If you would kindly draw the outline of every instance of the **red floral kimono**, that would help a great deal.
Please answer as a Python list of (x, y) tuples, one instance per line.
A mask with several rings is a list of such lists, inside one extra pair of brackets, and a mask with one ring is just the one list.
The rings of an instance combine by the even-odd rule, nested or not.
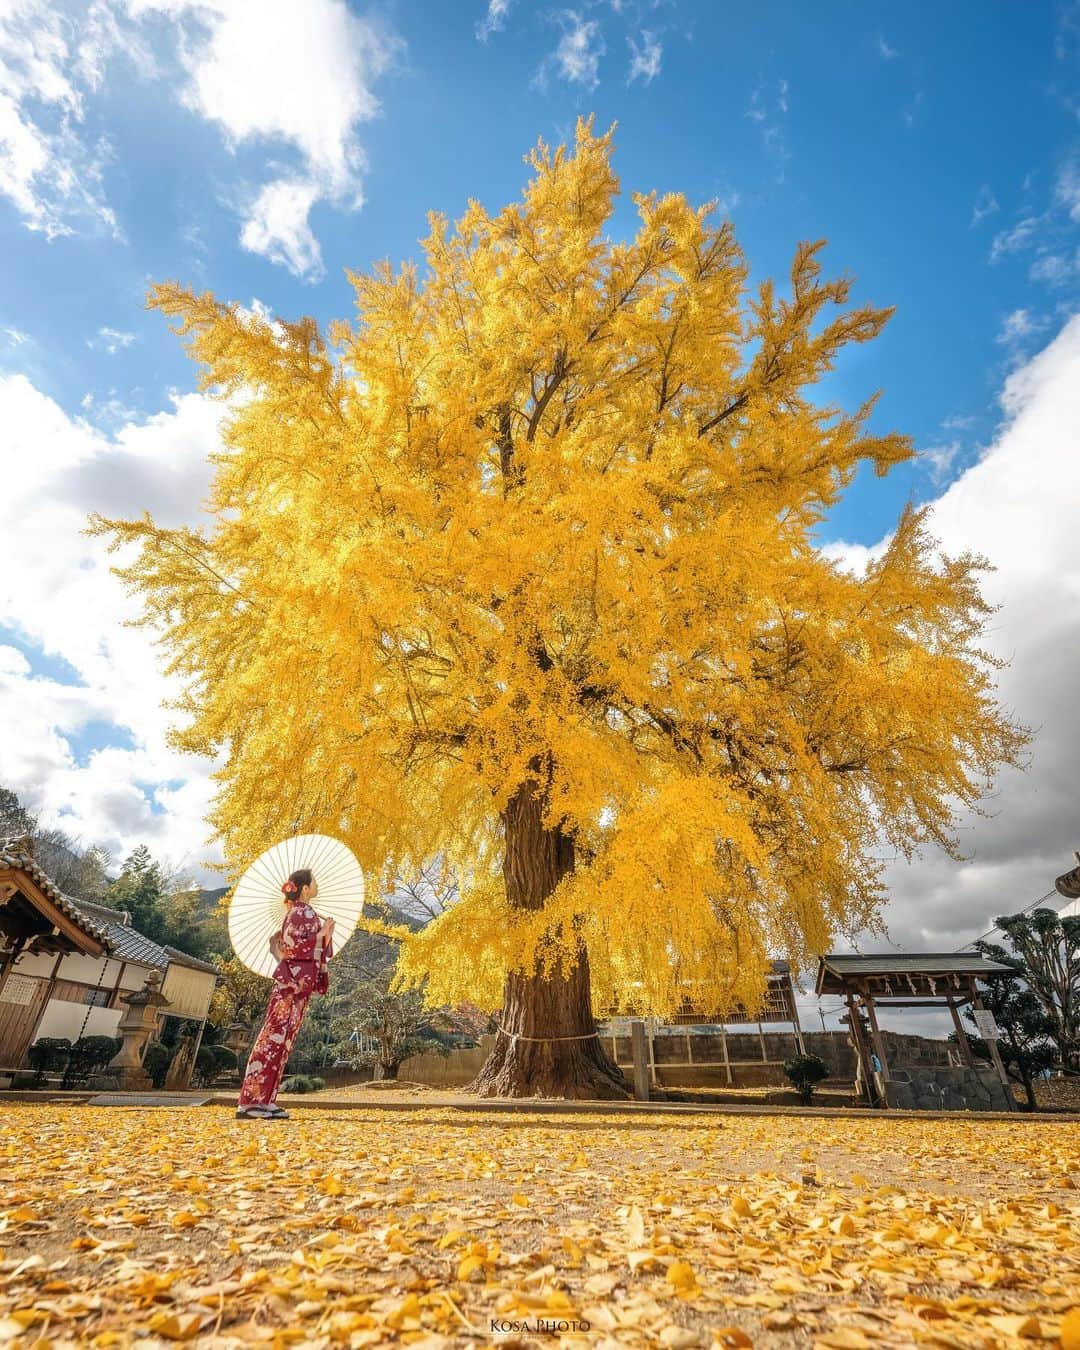
[(239, 1098), (239, 1107), (273, 1104), (308, 1003), (313, 993), (326, 993), (328, 986), (326, 963), (332, 953), (329, 944), (325, 945), (320, 962), (315, 959), (317, 937), (323, 921), (307, 903), (290, 903), (280, 933), (282, 957), (274, 973), (274, 987), (264, 1021), (250, 1054)]

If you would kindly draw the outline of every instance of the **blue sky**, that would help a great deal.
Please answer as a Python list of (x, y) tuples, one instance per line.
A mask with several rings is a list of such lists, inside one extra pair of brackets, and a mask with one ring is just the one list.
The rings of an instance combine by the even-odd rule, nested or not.
[[(142, 308), (148, 284), (170, 277), (288, 317), (311, 314), (323, 323), (351, 311), (344, 269), (416, 257), (429, 209), (459, 216), (471, 195), (494, 209), (518, 196), (529, 172), (521, 159), (537, 139), (568, 140), (578, 115), (594, 113), (599, 129), (617, 121), (616, 166), (626, 194), (614, 230), (633, 229), (632, 190), (684, 191), (694, 202), (717, 198), (733, 220), (755, 280), (785, 277), (797, 241), (826, 237), (825, 268), (857, 277), (853, 300), (897, 309), (879, 341), (847, 353), (822, 392), (849, 407), (882, 388), (875, 425), (912, 434), (924, 455), (884, 480), (861, 477), (821, 532), (855, 563), (886, 536), (905, 501), (956, 501), (1023, 420), (1049, 416), (1058, 456), (1073, 445), (1061, 391), (1070, 387), (1080, 269), (1080, 150), (1077, 77), (1080, 7), (1074, 0), (721, 4), (720, 0), (582, 0), (574, 6), (519, 0), (401, 0), (371, 7), (341, 0), (83, 0), (8, 0), (0, 12), (0, 403), (26, 531), (15, 572), (0, 584), (0, 694), (11, 716), (41, 723), (33, 749), (0, 759), (0, 775), (49, 813), (122, 851), (143, 836), (194, 863), (210, 781), (166, 749), (161, 690), (144, 636), (119, 632), (125, 611), (101, 559), (76, 528), (90, 508), (191, 516), (203, 487), (218, 414), (195, 390), (195, 371), (161, 317)], [(1079, 821), (1072, 842), (1058, 826), (1035, 847), (1039, 857), (1080, 846)], [(1063, 510), (1069, 489), (1052, 466), (1044, 490)], [(1001, 885), (1032, 899), (1035, 867)], [(1007, 579), (1024, 572), (1018, 560), (999, 558)], [(1070, 560), (1043, 562), (1060, 581)], [(1010, 656), (1025, 645), (1010, 628)]]
[[(190, 76), (167, 50), (181, 32), (194, 44), (203, 28), (192, 17), (150, 13), (134, 29), (160, 66), (154, 74), (123, 49), (110, 52), (99, 89), (82, 88), (81, 142), (109, 139), (98, 196), (117, 221), (67, 219), (74, 233), (50, 240), (0, 199), (0, 249), (5, 260), (0, 326), (28, 339), (1, 352), (6, 369), (24, 371), (64, 408), (107, 426), (126, 410), (144, 414), (166, 408), (168, 388), (191, 389), (193, 374), (161, 319), (141, 309), (148, 281), (172, 276), (248, 304), (254, 296), (284, 316), (310, 312), (322, 321), (347, 312), (350, 301), (342, 270), (415, 255), (429, 208), (457, 216), (471, 194), (494, 208), (518, 195), (527, 173), (520, 157), (540, 135), (554, 142), (572, 135), (576, 114), (593, 112), (601, 128), (617, 121), (617, 166), (625, 190), (673, 190), (726, 203), (756, 278), (784, 275), (798, 239), (827, 237), (826, 265), (857, 276), (856, 297), (898, 309), (884, 338), (846, 357), (827, 392), (849, 403), (880, 386), (879, 422), (908, 431), (938, 456), (880, 482), (861, 482), (836, 512), (834, 532), (862, 543), (878, 539), (909, 492), (920, 498), (962, 467), (993, 430), (993, 396), (1004, 367), (1059, 325), (1076, 300), (1075, 176), (1077, 7), (1054, 3), (844, 4), (593, 3), (567, 9), (516, 0), (484, 41), (476, 33), (486, 16), (483, 0), (413, 3), (354, 13), (371, 23), (384, 69), (362, 83), (380, 108), (353, 129), (368, 166), (356, 176), (366, 202), (357, 212), (323, 200), (310, 213), (322, 264), (300, 276), (237, 243), (245, 201), (279, 166), (299, 171), (305, 156), (287, 136), (264, 134), (239, 142), (224, 124), (183, 103)], [(57, 111), (28, 98), (24, 106), (47, 127)], [(627, 199), (615, 228), (632, 229), (633, 208)], [(642, 69), (630, 79), (635, 49)]]

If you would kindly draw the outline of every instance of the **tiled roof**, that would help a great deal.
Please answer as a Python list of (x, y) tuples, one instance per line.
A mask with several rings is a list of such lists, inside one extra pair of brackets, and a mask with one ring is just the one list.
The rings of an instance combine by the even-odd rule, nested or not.
[(977, 953), (960, 952), (939, 954), (867, 955), (846, 954), (840, 955), (829, 954), (820, 958), (823, 964), (837, 973), (869, 976), (902, 973), (937, 975), (946, 974), (1014, 973), (1011, 968)]
[(161, 946), (131, 926), (130, 915), (125, 911), (66, 896), (57, 888), (33, 859), (30, 840), (22, 838), (0, 839), (0, 867), (18, 868), (31, 877), (44, 894), (72, 921), (106, 947), (110, 955), (122, 961), (130, 961), (164, 971), (171, 962), (217, 975), (216, 967), (172, 947)]
[(979, 953), (956, 952), (952, 953), (876, 954), (828, 954), (820, 958), (815, 985), (817, 995), (849, 992), (852, 986), (850, 981), (884, 980), (888, 991), (891, 976), (906, 983), (914, 997), (916, 993), (915, 978), (925, 980), (933, 997), (937, 997), (936, 984), (943, 983), (948, 991), (965, 988), (960, 977), (985, 979), (1015, 974), (1011, 967), (992, 960)]
[(90, 902), (81, 898), (74, 901), (81, 910), (92, 918), (109, 926), (116, 924), (130, 926), (130, 914), (126, 911), (116, 909), (109, 906)]
[(170, 958), (166, 949), (131, 926), (130, 913), (80, 899), (72, 902), (84, 913), (104, 927), (108, 936), (112, 953), (117, 959), (130, 961), (164, 970), (169, 963)]
[(165, 949), (132, 927), (120, 924), (112, 924), (108, 930), (114, 956), (122, 960), (134, 962), (163, 970), (167, 969), (169, 958)]
[(112, 947), (107, 927), (89, 915), (73, 900), (62, 893), (33, 859), (31, 840), (25, 836), (0, 839), (0, 867), (10, 868), (22, 871), (31, 878), (43, 894), (72, 922), (84, 932), (107, 948)]

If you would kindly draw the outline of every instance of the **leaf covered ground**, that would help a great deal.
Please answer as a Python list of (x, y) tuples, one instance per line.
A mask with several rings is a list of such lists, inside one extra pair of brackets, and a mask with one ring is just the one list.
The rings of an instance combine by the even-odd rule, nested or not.
[(237, 1121), (223, 1108), (165, 1110), (7, 1105), (0, 1120), (0, 1338), (16, 1346), (235, 1345), (307, 1346), (556, 1344), (561, 1333), (535, 1335), (537, 1318), (562, 1329), (561, 1343), (594, 1346), (1003, 1346), (1040, 1343), (1080, 1348), (1080, 1125), (1068, 1122), (718, 1117), (493, 1115), (455, 1110), (296, 1112), (291, 1123)]

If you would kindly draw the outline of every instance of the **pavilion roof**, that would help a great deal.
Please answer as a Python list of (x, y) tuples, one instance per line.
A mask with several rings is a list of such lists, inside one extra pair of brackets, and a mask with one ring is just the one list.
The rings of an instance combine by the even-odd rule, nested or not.
[(31, 841), (25, 837), (0, 839), (0, 870), (9, 869), (22, 872), (31, 879), (36, 887), (73, 925), (91, 938), (113, 958), (165, 971), (171, 963), (217, 975), (216, 967), (174, 947), (160, 945), (132, 926), (130, 914), (125, 911), (64, 895), (33, 858)]
[[(93, 952), (110, 950), (111, 945), (106, 927), (85, 912), (75, 900), (63, 894), (34, 859), (31, 840), (25, 835), (0, 839), (0, 870), (21, 873), (33, 883), (30, 894), (21, 888), (18, 893), (24, 897), (24, 902), (40, 913), (40, 903), (31, 892), (35, 889), (77, 933), (89, 940), (81, 943), (69, 933), (66, 939), (80, 949)], [(45, 922), (51, 921), (46, 913)]]
[(815, 990), (818, 995), (843, 993), (860, 982), (888, 980), (890, 976), (909, 977), (913, 980), (946, 981), (951, 977), (991, 978), (1015, 974), (1011, 967), (992, 960), (979, 953), (956, 952), (952, 953), (877, 954), (828, 954), (820, 958)]

